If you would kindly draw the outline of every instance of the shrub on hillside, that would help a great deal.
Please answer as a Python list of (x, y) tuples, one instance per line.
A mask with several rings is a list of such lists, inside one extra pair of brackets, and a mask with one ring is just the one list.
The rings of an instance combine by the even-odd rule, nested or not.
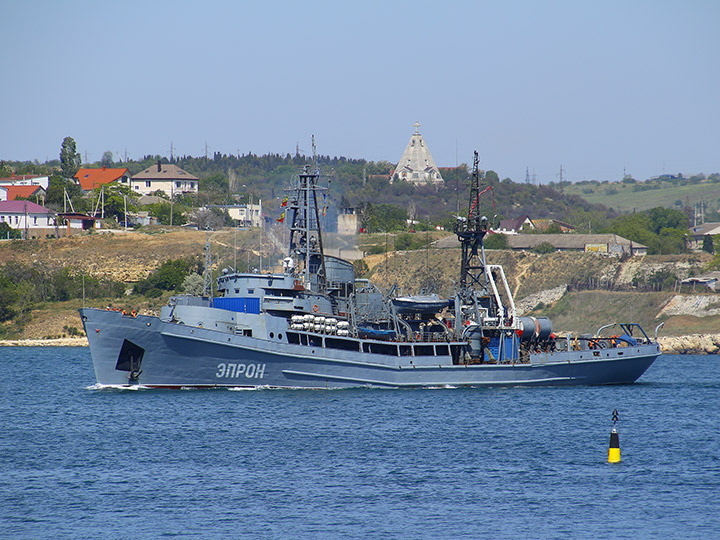
[(533, 252), (539, 254), (546, 254), (555, 252), (556, 250), (554, 246), (548, 242), (543, 242), (531, 250)]
[(395, 250), (400, 251), (421, 249), (427, 246), (429, 239), (424, 235), (419, 236), (408, 233), (400, 233), (395, 240)]
[(484, 237), (483, 242), (485, 248), (488, 249), (498, 249), (496, 250), (508, 249), (508, 243), (507, 236), (503, 234), (489, 234)]
[(369, 268), (366, 262), (363, 259), (359, 259), (355, 261), (354, 260), (353, 265), (356, 278), (361, 278), (365, 276), (369, 272)]
[[(134, 288), (134, 293), (154, 297), (160, 296), (162, 290), (169, 291), (174, 291), (180, 287), (188, 274), (195, 265), (192, 261), (184, 259), (177, 259), (166, 261), (145, 279), (137, 283)], [(154, 293), (153, 289), (160, 293)], [(154, 296), (151, 295), (151, 291)]]

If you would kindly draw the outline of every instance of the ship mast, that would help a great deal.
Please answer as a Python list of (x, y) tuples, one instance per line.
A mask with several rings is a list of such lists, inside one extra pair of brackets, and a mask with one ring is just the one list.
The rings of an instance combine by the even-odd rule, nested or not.
[(460, 288), (459, 293), (463, 300), (468, 301), (473, 297), (473, 291), (483, 294), (487, 293), (485, 272), (486, 268), (483, 239), (488, 229), (488, 221), (486, 217), (481, 215), (479, 207), (479, 199), (481, 195), (493, 188), (491, 186), (482, 190), (480, 188), (479, 159), (477, 150), (475, 151), (470, 188), (470, 195), (467, 218), (458, 215), (455, 227), (455, 231), (462, 246), (460, 280)]
[[(302, 172), (298, 175), (295, 185), (290, 189), (292, 193), (289, 208), (291, 212), (289, 249), (288, 256), (295, 257), (303, 263), (303, 271), (306, 290), (312, 290), (313, 277), (316, 277), (317, 283), (315, 292), (325, 292), (326, 286), (326, 272), (318, 203), (319, 193), (328, 189), (318, 185), (320, 174), (314, 157), (313, 167), (305, 165)], [(315, 145), (313, 137), (313, 150)]]

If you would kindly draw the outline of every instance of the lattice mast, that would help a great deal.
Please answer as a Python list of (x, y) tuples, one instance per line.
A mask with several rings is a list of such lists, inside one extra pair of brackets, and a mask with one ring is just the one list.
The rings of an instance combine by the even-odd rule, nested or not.
[[(318, 292), (325, 292), (326, 286), (326, 272), (318, 200), (320, 194), (328, 189), (318, 185), (320, 175), (314, 155), (313, 167), (307, 164), (298, 176), (294, 186), (288, 190), (292, 193), (289, 197), (289, 209), (291, 213), (289, 249), (288, 257), (296, 258), (301, 263), (306, 288), (310, 287), (312, 275), (317, 275)], [(313, 154), (315, 147), (313, 138)]]
[(470, 187), (470, 194), (467, 218), (458, 215), (455, 227), (455, 231), (461, 244), (462, 251), (461, 256), (460, 285), (459, 295), (464, 299), (470, 299), (473, 295), (473, 291), (482, 294), (486, 294), (485, 259), (483, 239), (488, 229), (488, 219), (480, 214), (479, 199), (482, 194), (492, 189), (491, 187), (480, 190), (479, 156), (475, 150)]

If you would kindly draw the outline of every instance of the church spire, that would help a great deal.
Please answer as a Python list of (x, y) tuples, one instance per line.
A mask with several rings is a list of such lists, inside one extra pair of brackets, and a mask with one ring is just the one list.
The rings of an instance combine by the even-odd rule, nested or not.
[(410, 140), (394, 172), (393, 179), (404, 180), (416, 184), (439, 184), (444, 181), (431, 155), (419, 130), (421, 124), (416, 121), (413, 125), (415, 129), (415, 133), (411, 135)]

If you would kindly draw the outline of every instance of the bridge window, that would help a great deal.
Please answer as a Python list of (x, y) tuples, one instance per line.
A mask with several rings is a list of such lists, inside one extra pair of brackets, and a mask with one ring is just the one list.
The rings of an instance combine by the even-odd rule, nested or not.
[(373, 354), (382, 354), (394, 356), (398, 356), (398, 351), (397, 346), (393, 344), (381, 343), (369, 343), (365, 342), (367, 343), (363, 343), (363, 352)]
[(332, 338), (328, 337), (324, 339), (326, 348), (331, 348), (345, 350), (355, 351), (359, 351), (359, 342), (352, 340), (341, 339), (337, 338)]

